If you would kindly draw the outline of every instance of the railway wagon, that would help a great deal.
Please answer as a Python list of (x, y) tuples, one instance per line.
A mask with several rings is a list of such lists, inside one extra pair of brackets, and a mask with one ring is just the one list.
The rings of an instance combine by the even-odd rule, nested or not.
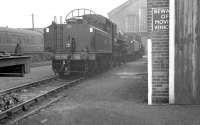
[(121, 63), (126, 63), (128, 61), (127, 56), (128, 52), (127, 50), (129, 46), (129, 40), (123, 33), (123, 35), (120, 33), (118, 33), (117, 36), (116, 42), (115, 40), (113, 46), (114, 47), (113, 52), (113, 58), (118, 61), (114, 61), (118, 64), (117, 65), (123, 64)]
[(114, 52), (115, 54), (115, 50), (118, 56), (117, 55), (117, 59), (119, 59), (119, 62), (122, 63), (133, 61), (139, 58), (141, 58), (143, 53), (141, 52), (143, 51), (141, 40), (138, 38), (139, 36), (136, 38), (129, 34), (123, 33), (124, 34), (118, 33), (117, 36), (117, 42), (115, 42), (115, 43), (117, 47), (115, 48), (118, 48), (117, 51), (115, 49)]
[(127, 47), (126, 49), (127, 53), (126, 57), (127, 61), (133, 61), (138, 59), (142, 57), (143, 54), (144, 56), (144, 48), (142, 43), (141, 36), (137, 34), (133, 33), (126, 33), (125, 36), (127, 42), (126, 43)]
[(14, 53), (15, 48), (18, 43), (22, 43), (21, 44), (23, 48), (24, 52), (39, 52), (44, 51), (44, 44), (43, 35), (40, 33), (32, 31), (27, 30), (17, 29), (10, 28), (0, 27), (0, 51), (8, 52), (10, 53)]
[(132, 61), (137, 60), (137, 59), (142, 57), (143, 53), (142, 52), (143, 50), (142, 45), (140, 41), (132, 40), (128, 42), (127, 41), (127, 46), (126, 51), (127, 49), (127, 56), (126, 54), (127, 61)]
[[(61, 75), (76, 72), (88, 73), (104, 69), (109, 67), (113, 65), (113, 44), (116, 32), (116, 25), (106, 18), (100, 15), (95, 14), (90, 12), (89, 14), (86, 14), (87, 9), (77, 9), (72, 11), (67, 15), (65, 24), (57, 24), (53, 22), (46, 30), (44, 35), (45, 42), (50, 43), (49, 49), (54, 52), (54, 56), (52, 60), (52, 67), (55, 73), (57, 73)], [(74, 15), (75, 11), (78, 11), (77, 16)], [(69, 18), (68, 19), (68, 15), (73, 15), (73, 17)], [(84, 14), (80, 16), (81, 10)]]

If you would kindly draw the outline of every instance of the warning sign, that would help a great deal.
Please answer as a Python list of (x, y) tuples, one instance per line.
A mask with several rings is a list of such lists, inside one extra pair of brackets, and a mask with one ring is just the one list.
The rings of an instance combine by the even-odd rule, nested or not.
[(168, 31), (169, 29), (169, 8), (152, 8), (152, 11), (153, 15), (152, 13), (153, 19), (153, 23), (152, 21), (153, 25), (153, 31)]

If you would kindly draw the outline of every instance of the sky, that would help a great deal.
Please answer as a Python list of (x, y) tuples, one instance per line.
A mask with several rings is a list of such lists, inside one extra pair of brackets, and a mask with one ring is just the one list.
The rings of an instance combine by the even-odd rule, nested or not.
[(59, 21), (60, 16), (63, 16), (63, 23), (65, 17), (71, 10), (81, 8), (85, 8), (93, 10), (96, 13), (107, 17), (107, 13), (111, 11), (113, 9), (117, 7), (127, 1), (128, 0), (3, 0), (2, 2), (1, 0), (0, 15), (0, 27), (8, 27), (6, 26), (13, 28), (31, 28), (32, 26), (32, 18), (31, 16), (32, 12), (35, 16), (34, 17), (35, 22), (34, 24), (36, 28), (42, 28), (47, 26), (50, 25), (53, 20), (54, 16), (57, 16), (57, 20)]

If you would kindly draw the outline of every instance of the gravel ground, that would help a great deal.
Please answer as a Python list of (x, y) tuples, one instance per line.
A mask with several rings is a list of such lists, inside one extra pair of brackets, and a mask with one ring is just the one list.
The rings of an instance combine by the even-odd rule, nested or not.
[(37, 114), (35, 114), (26, 119), (23, 120), (18, 123), (20, 125), (200, 125), (200, 106), (182, 105), (157, 105), (151, 106), (147, 105), (147, 84), (146, 75), (137, 75), (137, 73), (142, 74), (146, 72), (146, 63), (140, 61), (129, 63), (124, 65), (119, 68), (116, 68), (103, 74), (90, 79), (83, 82), (79, 85), (72, 88), (66, 91), (67, 97), (63, 98), (58, 102), (43, 110)]

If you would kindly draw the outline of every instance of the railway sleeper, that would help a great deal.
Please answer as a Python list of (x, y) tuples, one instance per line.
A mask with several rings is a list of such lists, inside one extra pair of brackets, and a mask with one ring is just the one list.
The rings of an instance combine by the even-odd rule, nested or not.
[(43, 96), (39, 96), (41, 97), (38, 97), (34, 99), (35, 103), (37, 103), (45, 99), (45, 97)]
[[(0, 120), (7, 118), (8, 116), (8, 114), (7, 113), (3, 113), (1, 114), (0, 115)], [(0, 121), (0, 122), (1, 122), (2, 121)]]
[(25, 104), (26, 105), (23, 105), (22, 109), (23, 111), (27, 111), (29, 107), (29, 106)]
[(12, 117), (15, 113), (23, 111), (22, 107), (14, 107), (8, 110), (10, 111), (7, 111), (7, 115), (8, 117)]

